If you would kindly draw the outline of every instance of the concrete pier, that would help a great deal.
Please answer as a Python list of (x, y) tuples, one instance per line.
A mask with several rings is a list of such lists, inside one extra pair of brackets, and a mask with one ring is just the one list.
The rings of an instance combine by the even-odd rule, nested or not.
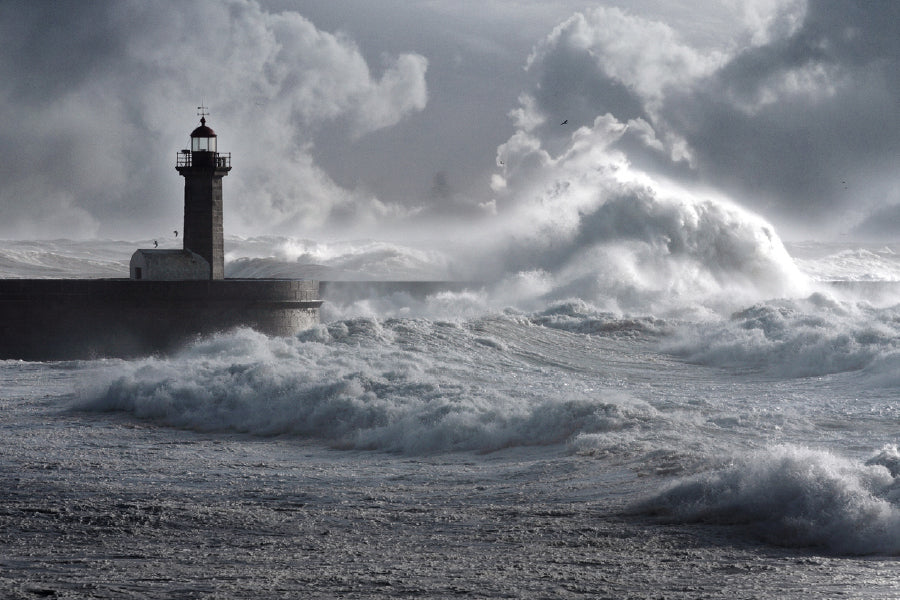
[(138, 281), (125, 279), (77, 280), (0, 280), (0, 359), (49, 360), (136, 356), (159, 352), (169, 352), (199, 336), (243, 326), (271, 335), (290, 336), (318, 322), (320, 304), (317, 281), (291, 280), (236, 280)]

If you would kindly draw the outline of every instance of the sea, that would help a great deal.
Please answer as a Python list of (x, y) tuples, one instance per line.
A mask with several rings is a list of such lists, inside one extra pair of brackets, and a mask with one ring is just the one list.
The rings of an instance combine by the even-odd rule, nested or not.
[[(461, 268), (457, 261), (478, 262), (473, 254), (369, 239), (327, 242), (275, 236), (227, 238), (227, 276), (396, 281), (457, 279), (468, 283), (419, 295), (385, 285), (351, 298), (326, 297), (320, 325), (285, 339), (240, 329), (193, 341), (169, 355), (56, 362), (0, 361), (0, 595), (4, 598), (761, 598), (900, 598), (900, 244), (840, 241), (783, 243), (766, 227), (751, 226), (748, 236), (718, 222), (702, 236), (658, 239), (643, 230), (584, 244), (542, 262), (507, 244), (483, 268)], [(0, 241), (0, 278), (123, 277), (133, 248), (151, 247), (153, 240)]]

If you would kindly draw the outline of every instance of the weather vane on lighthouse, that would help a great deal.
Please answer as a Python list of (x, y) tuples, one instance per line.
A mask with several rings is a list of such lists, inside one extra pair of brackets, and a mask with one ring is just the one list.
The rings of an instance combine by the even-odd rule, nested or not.
[(202, 105), (197, 107), (198, 111), (197, 115), (201, 116), (201, 123), (205, 125), (205, 116), (209, 115), (208, 107), (202, 106)]

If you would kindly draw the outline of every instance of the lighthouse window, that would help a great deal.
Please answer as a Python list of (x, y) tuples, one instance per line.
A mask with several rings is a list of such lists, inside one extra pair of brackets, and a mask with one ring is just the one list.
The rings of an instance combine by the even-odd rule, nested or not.
[(207, 151), (216, 152), (216, 138), (214, 137), (209, 138), (203, 137), (192, 138), (192, 151)]

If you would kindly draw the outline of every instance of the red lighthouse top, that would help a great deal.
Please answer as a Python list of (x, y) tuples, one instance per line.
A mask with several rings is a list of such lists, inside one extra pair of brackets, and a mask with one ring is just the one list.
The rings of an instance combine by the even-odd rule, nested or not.
[(190, 135), (191, 138), (205, 137), (206, 138), (213, 137), (217, 137), (215, 132), (211, 128), (206, 126), (206, 122), (205, 117), (201, 117), (201, 125), (193, 130)]

